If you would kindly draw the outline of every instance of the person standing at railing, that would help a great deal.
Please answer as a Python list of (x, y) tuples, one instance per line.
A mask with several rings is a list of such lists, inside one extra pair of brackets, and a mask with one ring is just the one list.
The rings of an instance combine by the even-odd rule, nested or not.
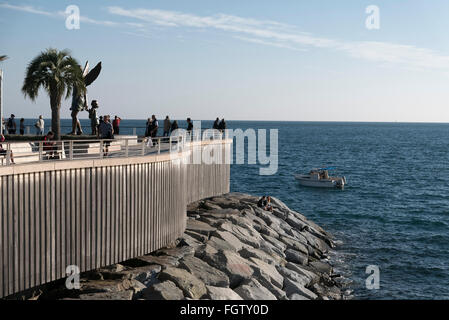
[(224, 119), (224, 117), (219, 124), (218, 128), (221, 132), (225, 132), (223, 131), (226, 130), (226, 123)]
[(91, 127), (92, 135), (97, 135), (97, 128), (99, 125), (99, 123), (97, 115), (97, 111), (98, 105), (97, 100), (93, 100), (91, 103), (91, 109), (88, 109), (89, 115), (89, 117), (91, 121)]
[(171, 125), (172, 125), (168, 115), (167, 115), (164, 121), (164, 131), (163, 136), (169, 136), (170, 134)]
[(112, 124), (113, 126), (114, 134), (115, 134), (119, 135), (120, 129), (119, 125), (120, 127), (121, 118), (117, 116), (115, 116), (115, 117)]
[(24, 135), (25, 131), (25, 126), (24, 122), (25, 120), (26, 119), (22, 118), (21, 117), (19, 127), (20, 131), (20, 135)]
[(102, 122), (100, 123), (99, 128), (99, 134), (101, 139), (107, 139), (107, 141), (104, 141), (104, 156), (108, 156), (109, 148), (111, 142), (110, 140), (114, 139), (114, 130), (112, 125), (110, 122), (110, 117), (109, 115), (105, 115)]
[(171, 127), (171, 131), (172, 133), (179, 128), (177, 120), (174, 120), (172, 123)]
[(12, 114), (11, 115), (7, 122), (7, 129), (9, 134), (16, 134), (16, 127), (15, 116), (16, 115)]
[(191, 120), (191, 118), (187, 118), (187, 125), (188, 123), (187, 129), (187, 131), (190, 135), (193, 129), (193, 124)]
[(45, 123), (42, 115), (40, 115), (38, 120), (35, 124), (36, 130), (36, 134), (40, 136), (44, 134), (44, 127)]
[(151, 136), (152, 124), (152, 119), (150, 118), (148, 118), (146, 124), (146, 126), (145, 137), (149, 137)]
[[(7, 150), (4, 149), (2, 144), (0, 143), (0, 156), (6, 157), (7, 155)], [(12, 164), (15, 164), (14, 160), (13, 153), (14, 152), (10, 151), (10, 160)], [(4, 142), (6, 140), (3, 134), (0, 134), (0, 142)]]
[(214, 120), (213, 129), (219, 130), (217, 129), (219, 129), (219, 125), (220, 121), (218, 117), (217, 117), (215, 121)]
[(158, 121), (155, 116), (156, 115), (152, 115), (152, 122), (151, 137), (153, 138), (157, 136), (158, 128)]

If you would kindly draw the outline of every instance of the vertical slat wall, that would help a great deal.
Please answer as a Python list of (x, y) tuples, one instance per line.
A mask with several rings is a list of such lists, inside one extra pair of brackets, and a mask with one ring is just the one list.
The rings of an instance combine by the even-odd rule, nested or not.
[(183, 234), (186, 226), (186, 207), (188, 203), (203, 198), (229, 192), (230, 166), (225, 164), (187, 164), (181, 159), (160, 162), (38, 172), (0, 176), (0, 297), (4, 297), (66, 276), (66, 266), (77, 265), (81, 271), (85, 271), (116, 263), (151, 252), (165, 246)]

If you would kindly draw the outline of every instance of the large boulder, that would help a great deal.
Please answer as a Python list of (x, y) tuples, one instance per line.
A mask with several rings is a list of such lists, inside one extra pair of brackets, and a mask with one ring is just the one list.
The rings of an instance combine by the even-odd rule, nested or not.
[(94, 293), (80, 294), (78, 298), (81, 300), (132, 300), (134, 294), (132, 290), (125, 290), (127, 291), (113, 292), (98, 292)]
[(206, 223), (201, 221), (191, 219), (187, 219), (187, 221), (186, 230), (193, 231), (207, 236), (211, 235), (209, 234), (216, 230), (216, 228), (212, 227)]
[(227, 231), (216, 230), (212, 235), (223, 240), (235, 249), (232, 250), (238, 251), (240, 250), (245, 246), (236, 236), (231, 233)]
[(301, 252), (306, 255), (310, 254), (309, 253), (309, 251), (306, 245), (307, 243), (305, 239), (304, 238), (304, 243), (301, 243), (298, 238), (296, 239), (284, 236), (282, 236), (280, 237), (280, 241), (281, 241), (287, 245), (287, 248), (293, 249)]
[(297, 282), (294, 281), (287, 277), (285, 278), (284, 279), (284, 287), (283, 289), (289, 297), (293, 294), (298, 294), (312, 300), (316, 299), (319, 297), (317, 295), (308, 289), (304, 287), (301, 283)]
[(207, 285), (217, 287), (228, 287), (230, 283), (227, 275), (223, 272), (211, 266), (202, 260), (191, 256), (189, 256), (180, 261), (180, 268), (185, 269)]
[(292, 270), (301, 275), (307, 278), (311, 283), (319, 280), (319, 275), (309, 270), (308, 270), (304, 267), (294, 263), (290, 262), (288, 262), (285, 267), (288, 269)]
[(287, 268), (282, 266), (278, 266), (277, 268), (279, 272), (284, 278), (288, 278), (291, 280), (304, 286), (307, 286), (311, 284), (312, 279), (306, 276)]
[(301, 252), (292, 249), (288, 249), (285, 251), (286, 259), (287, 261), (295, 263), (298, 263), (302, 265), (307, 265), (308, 261), (308, 259), (307, 255), (306, 255)]
[(243, 243), (251, 246), (257, 248), (260, 246), (260, 242), (264, 240), (263, 239), (257, 231), (251, 227), (252, 228), (244, 228), (240, 226), (232, 224), (233, 223), (223, 223), (220, 228), (225, 231), (227, 231), (234, 235), (236, 237)]
[(235, 292), (245, 300), (278, 300), (268, 289), (263, 287), (256, 279), (252, 278), (244, 281), (241, 285), (234, 289)]
[(144, 255), (146, 256), (141, 256), (133, 259), (133, 260), (137, 260), (141, 262), (143, 266), (144, 265), (151, 265), (155, 264), (160, 265), (163, 267), (168, 267), (172, 266), (176, 267), (179, 263), (177, 258), (170, 256), (164, 256)]
[(187, 246), (182, 246), (180, 247), (170, 248), (166, 248), (158, 250), (154, 253), (158, 256), (164, 255), (171, 256), (179, 260), (180, 259), (187, 255), (193, 255), (195, 251), (193, 247)]
[(254, 271), (256, 276), (263, 273), (269, 276), (270, 282), (282, 290), (283, 284), (284, 277), (278, 272), (276, 268), (273, 264), (269, 264), (259, 259), (254, 257), (250, 257), (249, 260), (250, 260), (252, 264), (251, 265)]
[(239, 252), (240, 256), (241, 256), (246, 259), (248, 259), (252, 257), (259, 259), (269, 264), (279, 264), (282, 260), (282, 258), (277, 255), (277, 254), (273, 252), (274, 256), (271, 255), (264, 251), (263, 250), (254, 248), (246, 247), (247, 248), (242, 248)]
[(199, 299), (204, 296), (207, 292), (206, 288), (204, 283), (196, 277), (184, 269), (170, 267), (163, 270), (158, 276), (158, 280), (163, 281), (168, 280), (174, 282), (183, 292), (185, 296), (194, 299)]
[(214, 300), (243, 300), (236, 292), (229, 288), (218, 287), (210, 286), (206, 286), (206, 287), (208, 291), (208, 295), (209, 299)]
[(183, 300), (184, 296), (182, 290), (177, 287), (172, 281), (165, 281), (154, 285), (142, 291), (141, 298), (148, 300)]
[(229, 250), (221, 250), (214, 254), (208, 254), (204, 255), (203, 260), (214, 267), (222, 271), (228, 275), (230, 282), (230, 287), (233, 288), (239, 285), (243, 280), (251, 278), (254, 272), (250, 265), (247, 262), (247, 261), (234, 252)]
[(161, 266), (159, 265), (148, 265), (150, 266), (146, 266), (133, 268), (120, 272), (120, 274), (122, 274), (124, 278), (129, 279), (133, 279), (138, 281), (146, 285), (147, 286), (154, 282), (156, 278), (156, 276), (161, 270)]
[(207, 241), (207, 244), (212, 246), (213, 247), (218, 250), (227, 250), (236, 251), (236, 248), (230, 243), (220, 238), (214, 236), (210, 236), (212, 237)]

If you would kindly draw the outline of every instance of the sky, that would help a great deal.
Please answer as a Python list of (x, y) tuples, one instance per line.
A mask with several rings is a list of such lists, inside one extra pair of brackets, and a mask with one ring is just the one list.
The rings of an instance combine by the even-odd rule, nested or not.
[[(0, 55), (7, 54), (10, 58), (0, 64), (4, 72), (3, 96), (4, 116), (14, 113), (16, 117), (35, 118), (40, 114), (50, 118), (49, 97), (42, 90), (36, 102), (25, 99), (21, 91), (27, 64), (45, 48), (69, 49), (82, 66), (87, 60), (92, 67), (101, 60), (103, 68), (99, 77), (88, 89), (89, 100), (98, 99), (101, 114), (117, 115), (129, 119), (144, 119), (155, 113), (160, 119), (169, 114), (171, 118), (204, 120), (218, 117), (233, 120), (343, 121), (418, 122), (449, 122), (449, 18), (449, 1), (393, 0), (313, 0), (308, 1), (292, 0), (225, 0), (127, 0), (66, 1), (62, 0), (0, 1)], [(80, 10), (80, 28), (71, 30), (66, 27), (66, 7), (75, 4)], [(379, 9), (379, 29), (366, 28), (366, 20), (373, 14), (365, 9), (373, 4)], [(61, 117), (70, 118), (70, 99), (62, 102)], [(80, 118), (89, 117), (85, 111)]]

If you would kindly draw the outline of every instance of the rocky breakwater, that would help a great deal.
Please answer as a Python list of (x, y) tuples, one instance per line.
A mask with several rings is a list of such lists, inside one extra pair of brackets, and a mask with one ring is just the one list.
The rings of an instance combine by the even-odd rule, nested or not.
[[(272, 198), (273, 212), (265, 211), (257, 207), (258, 198), (247, 194), (231, 193), (225, 195), (202, 200), (189, 205), (187, 211), (187, 229), (184, 235), (170, 247), (102, 269), (82, 274), (80, 290), (60, 290), (57, 298), (84, 299), (153, 299), (162, 300), (182, 299), (247, 300), (271, 299), (296, 300), (319, 299), (344, 299), (340, 285), (326, 254), (334, 245), (330, 234), (301, 214), (290, 209), (278, 199)], [(47, 292), (41, 298), (51, 297), (51, 293)]]

